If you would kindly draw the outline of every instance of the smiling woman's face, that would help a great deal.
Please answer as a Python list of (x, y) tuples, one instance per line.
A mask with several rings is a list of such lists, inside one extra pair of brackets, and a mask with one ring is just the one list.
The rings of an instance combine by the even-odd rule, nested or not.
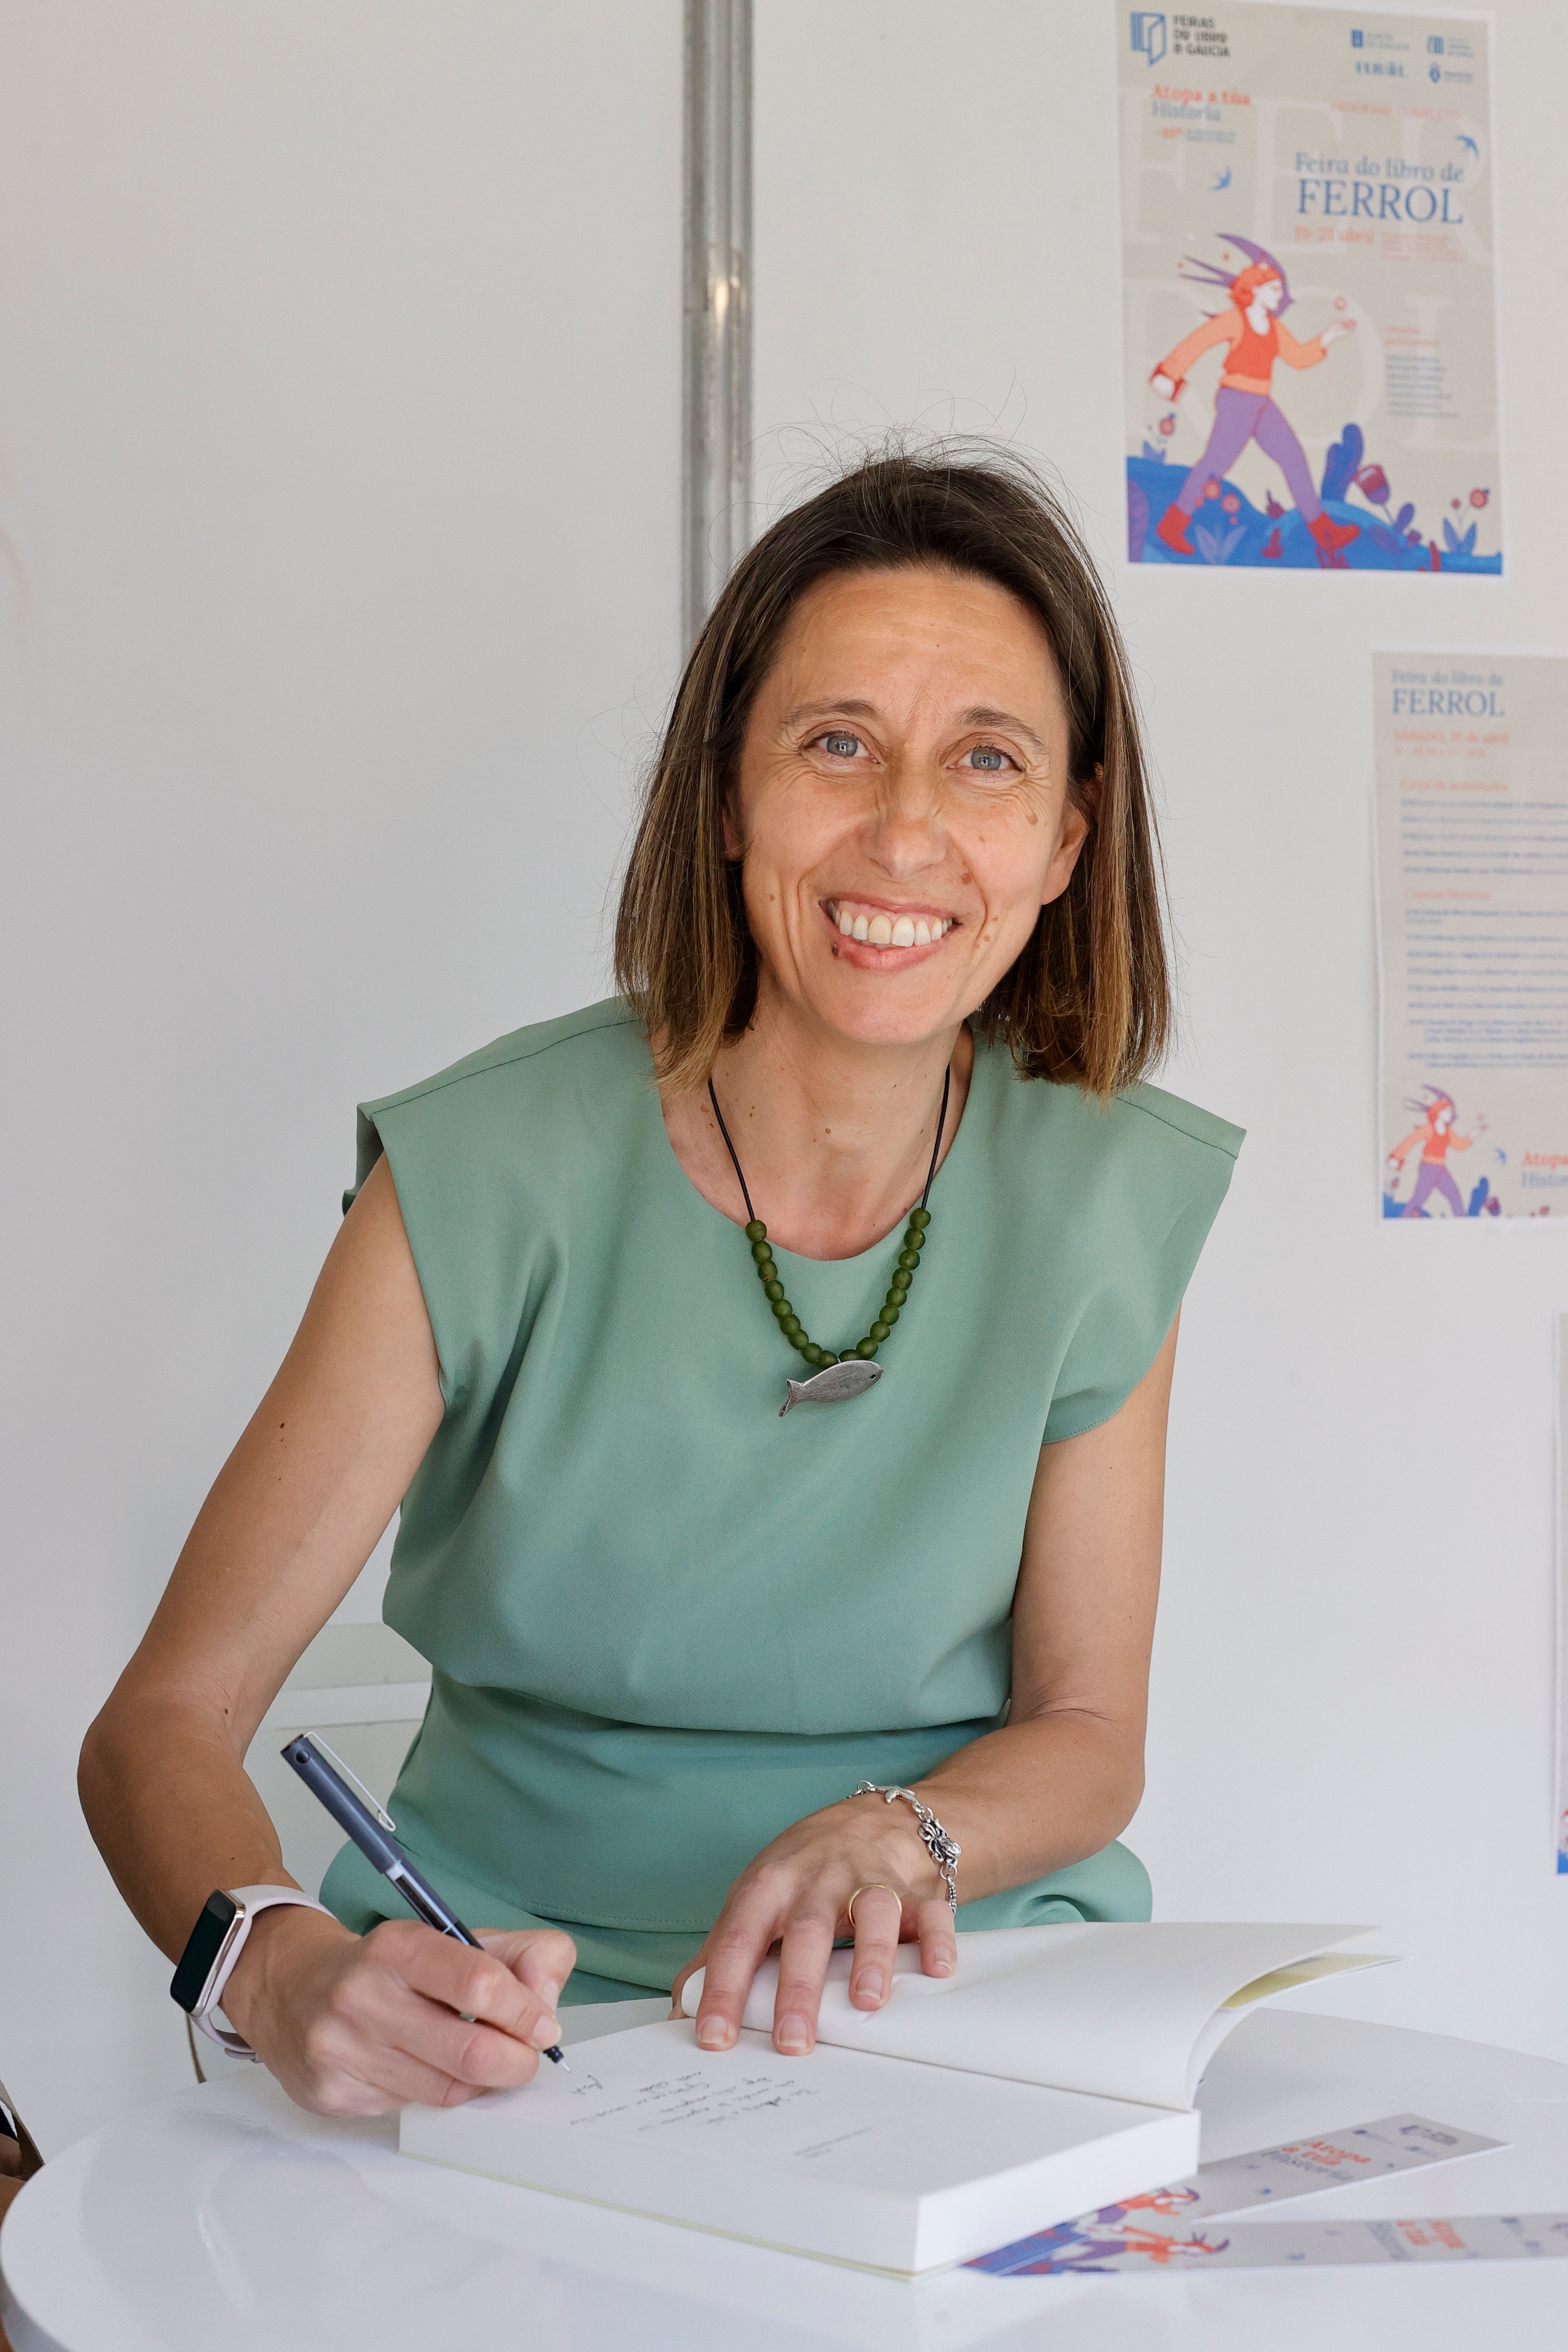
[(727, 851), (742, 857), (745, 903), (762, 968), (762, 985), (843, 1036), (870, 1045), (912, 1045), (953, 1028), (986, 998), (1027, 943), (1042, 907), (1064, 891), (1089, 828), (1068, 797), (1068, 730), (1050, 643), (1024, 604), (990, 581), (912, 569), (832, 577), (800, 601), (749, 717)]

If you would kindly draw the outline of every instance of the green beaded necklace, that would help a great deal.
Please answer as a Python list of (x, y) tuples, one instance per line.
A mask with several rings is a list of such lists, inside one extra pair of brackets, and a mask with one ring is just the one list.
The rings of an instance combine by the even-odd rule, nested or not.
[(798, 1402), (837, 1402), (863, 1392), (880, 1377), (881, 1369), (874, 1360), (907, 1302), (931, 1218), (927, 1204), (940, 1154), (951, 1090), (951, 1064), (946, 1071), (937, 1131), (925, 1185), (918, 1206), (911, 1212), (885, 1300), (866, 1337), (841, 1353), (825, 1349), (811, 1339), (784, 1293), (766, 1236), (766, 1225), (757, 1218), (739, 1158), (719, 1105), (711, 1076), (707, 1086), (715, 1117), (736, 1173), (748, 1214), (744, 1233), (759, 1280), (784, 1337), (817, 1375), (804, 1381), (788, 1381), (784, 1413)]

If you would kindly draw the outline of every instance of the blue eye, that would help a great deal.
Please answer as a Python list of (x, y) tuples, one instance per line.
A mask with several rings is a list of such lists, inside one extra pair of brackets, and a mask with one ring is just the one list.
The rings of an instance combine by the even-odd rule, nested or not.
[(834, 730), (818, 739), (831, 757), (853, 758), (860, 747), (859, 740), (847, 732)]
[(974, 749), (968, 756), (977, 772), (992, 773), (1000, 772), (1005, 765), (1011, 764), (1006, 754), (994, 746), (981, 746)]

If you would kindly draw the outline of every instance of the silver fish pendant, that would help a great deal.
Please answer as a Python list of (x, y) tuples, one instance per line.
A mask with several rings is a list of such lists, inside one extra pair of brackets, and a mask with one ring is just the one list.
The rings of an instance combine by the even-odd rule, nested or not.
[(788, 1379), (786, 1402), (779, 1408), (780, 1418), (797, 1403), (816, 1402), (828, 1402), (846, 1401), (866, 1392), (882, 1375), (882, 1367), (873, 1360), (858, 1360), (828, 1365), (804, 1381)]

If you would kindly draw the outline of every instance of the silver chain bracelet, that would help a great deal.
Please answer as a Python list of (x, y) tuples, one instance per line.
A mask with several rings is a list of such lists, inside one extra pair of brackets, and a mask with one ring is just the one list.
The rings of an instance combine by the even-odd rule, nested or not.
[(921, 1838), (944, 1885), (951, 1913), (957, 1915), (956, 1863), (963, 1850), (943, 1828), (933, 1812), (907, 1788), (900, 1786), (884, 1787), (864, 1780), (858, 1784), (853, 1796), (877, 1794), (889, 1805), (899, 1799), (910, 1803), (917, 1818)]

